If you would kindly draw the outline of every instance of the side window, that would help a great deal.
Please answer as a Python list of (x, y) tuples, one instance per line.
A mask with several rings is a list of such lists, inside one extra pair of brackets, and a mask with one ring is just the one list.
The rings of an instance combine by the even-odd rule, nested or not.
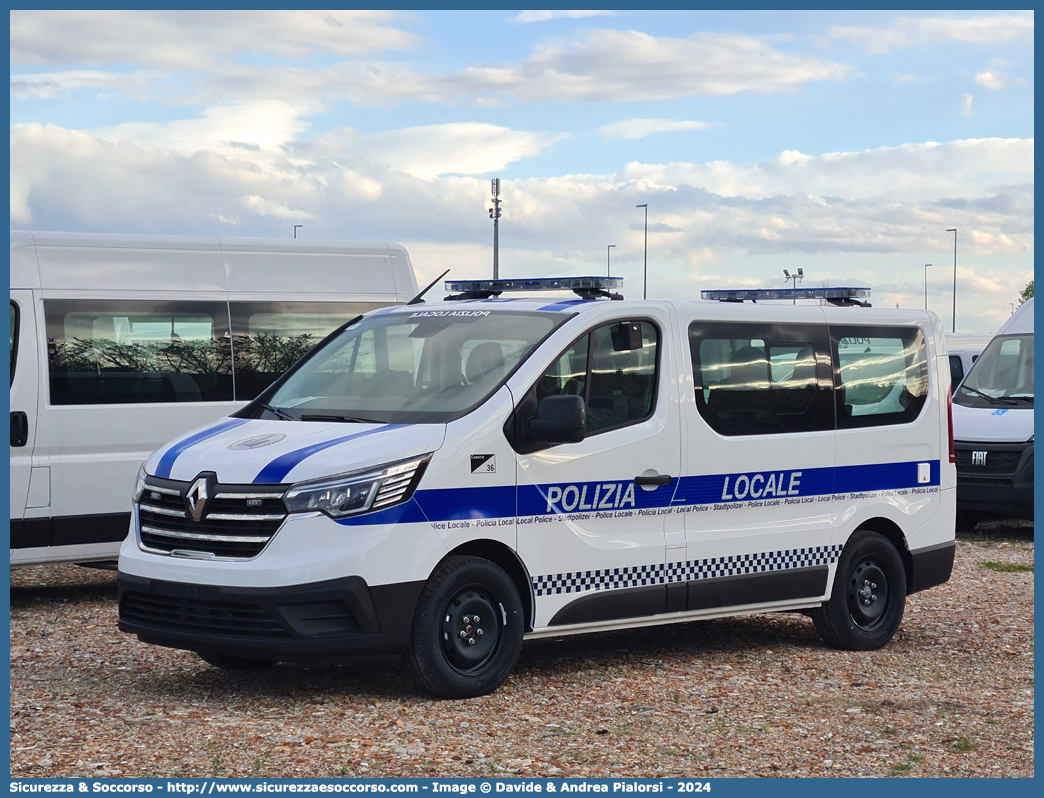
[(827, 345), (826, 326), (694, 322), (688, 329), (698, 412), (714, 430), (724, 435), (747, 435), (834, 429), (834, 413), (830, 395), (829, 371), (825, 364)]
[[(585, 399), (587, 419), (587, 435), (639, 422), (653, 413), (658, 377), (658, 354), (659, 332), (656, 326), (646, 321), (615, 323), (596, 328), (572, 344), (540, 379), (536, 387), (537, 399), (552, 395), (579, 395)], [(623, 330), (627, 328), (634, 328), (632, 338)]]
[(232, 302), (230, 306), (235, 376), (235, 398), (240, 401), (253, 399), (325, 337), (352, 318), (382, 305), (372, 303)]
[(962, 359), (957, 355), (950, 355), (949, 359), (951, 382), (951, 386), (954, 390), (963, 379), (964, 373)]
[(887, 328), (863, 326), (831, 328), (835, 371), (838, 428), (847, 428), (908, 423), (916, 419), (926, 401), (928, 384), (926, 351), (923, 334), (919, 328)]
[(222, 401), (232, 400), (231, 350), (225, 303), (184, 301), (45, 300), (44, 309), (48, 343), (50, 399), (52, 405)]
[(18, 306), (12, 301), (10, 304), (10, 379), (12, 385), (15, 372), (19, 322)]

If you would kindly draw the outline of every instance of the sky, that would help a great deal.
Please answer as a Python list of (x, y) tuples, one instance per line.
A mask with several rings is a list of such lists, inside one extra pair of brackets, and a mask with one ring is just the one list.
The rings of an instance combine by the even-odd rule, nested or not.
[(869, 284), (875, 306), (924, 307), (924, 303), (951, 326), (956, 228), (956, 332), (991, 333), (1008, 317), (1033, 269), (1033, 12), (535, 11), (11, 11), (11, 229), (284, 238), (334, 239), (395, 241), (407, 247), (422, 285), (448, 268), (456, 279), (492, 276), (491, 177), (501, 177), (500, 272), (502, 278), (606, 273), (608, 259), (629, 298), (642, 294), (648, 204), (648, 297), (697, 299), (704, 288), (784, 286), (783, 270), (804, 269), (805, 285)]

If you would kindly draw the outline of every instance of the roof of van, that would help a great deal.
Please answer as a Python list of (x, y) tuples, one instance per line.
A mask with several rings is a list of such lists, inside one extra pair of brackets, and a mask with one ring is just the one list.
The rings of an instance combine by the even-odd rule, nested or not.
[(1009, 334), (1022, 334), (1033, 333), (1033, 296), (1020, 306), (1004, 325), (998, 331), (998, 335)]
[(390, 250), (405, 252), (403, 245), (389, 242), (330, 240), (244, 238), (134, 234), (78, 233), (43, 231), (23, 231), (11, 230), (11, 248), (30, 245), (47, 246), (127, 248), (145, 248), (212, 249), (216, 247), (226, 251), (237, 251), (263, 249), (270, 251), (296, 251), (354, 253), (364, 254), (376, 251), (386, 252)]
[(10, 287), (63, 293), (88, 291), (100, 296), (108, 292), (143, 295), (149, 292), (171, 292), (233, 295), (240, 301), (262, 301), (274, 293), (289, 301), (352, 301), (380, 303), (403, 302), (418, 293), (416, 276), (404, 246), (388, 242), (337, 241), (11, 231)]

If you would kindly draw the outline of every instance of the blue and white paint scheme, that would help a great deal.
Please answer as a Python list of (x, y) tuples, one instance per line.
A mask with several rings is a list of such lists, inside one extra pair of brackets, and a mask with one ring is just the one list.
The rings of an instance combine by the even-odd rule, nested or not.
[[(557, 319), (531, 353), (510, 367), (487, 397), (461, 415), (442, 422), (285, 420), (256, 411), (253, 418), (228, 419), (173, 442), (149, 458), (146, 475), (187, 484), (210, 472), (221, 485), (289, 494), (320, 479), (371, 473), (401, 462), (423, 474), (401, 502), (337, 518), (320, 511), (290, 512), (257, 556), (239, 558), (177, 556), (146, 550), (134, 536), (122, 548), (120, 569), (127, 577), (243, 591), (291, 588), (358, 576), (371, 589), (423, 583), (453, 552), (482, 552), (523, 574), (528, 636), (535, 637), (761, 611), (818, 607), (830, 597), (835, 570), (849, 537), (860, 528), (888, 529), (905, 555), (953, 544), (955, 475), (950, 457), (947, 413), (948, 365), (941, 323), (931, 312), (835, 307), (691, 302), (471, 298), (448, 304), (383, 310), (370, 316), (388, 325), (401, 318), (450, 318), (447, 310), (553, 315)], [(741, 323), (768, 330), (799, 324), (828, 340), (829, 330), (847, 325), (912, 330), (918, 333), (924, 365), (919, 412), (894, 425), (835, 428), (833, 398), (825, 399), (829, 429), (729, 436), (712, 429), (697, 405), (690, 329), (696, 324)], [(518, 444), (516, 419), (540, 382), (555, 374), (573, 395), (569, 374), (589, 367), (595, 356), (570, 357), (584, 335), (623, 323), (646, 326), (635, 351), (646, 351), (645, 413), (572, 442), (528, 447)], [(653, 614), (584, 620), (575, 603), (619, 591), (695, 583), (696, 604), (668, 604)], [(722, 606), (702, 606), (702, 586), (763, 574), (799, 577), (816, 588), (757, 592)], [(821, 355), (817, 391), (832, 391), (828, 348)], [(623, 368), (612, 373), (623, 393), (634, 382)], [(471, 374), (465, 360), (478, 346), (463, 345), (459, 372)]]

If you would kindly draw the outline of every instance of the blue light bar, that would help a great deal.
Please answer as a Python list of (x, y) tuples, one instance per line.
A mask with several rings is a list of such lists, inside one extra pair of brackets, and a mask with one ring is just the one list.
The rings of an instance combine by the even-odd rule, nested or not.
[(445, 290), (450, 291), (457, 291), (471, 294), (476, 293), (499, 294), (505, 292), (528, 291), (605, 291), (622, 287), (623, 278), (611, 277), (582, 276), (578, 277), (506, 279), (472, 280), (445, 280)]
[(872, 290), (868, 287), (828, 287), (824, 288), (796, 288), (730, 289), (708, 290), (701, 291), (701, 299), (708, 300), (740, 302), (747, 300), (783, 300), (806, 299), (853, 300), (870, 297)]

